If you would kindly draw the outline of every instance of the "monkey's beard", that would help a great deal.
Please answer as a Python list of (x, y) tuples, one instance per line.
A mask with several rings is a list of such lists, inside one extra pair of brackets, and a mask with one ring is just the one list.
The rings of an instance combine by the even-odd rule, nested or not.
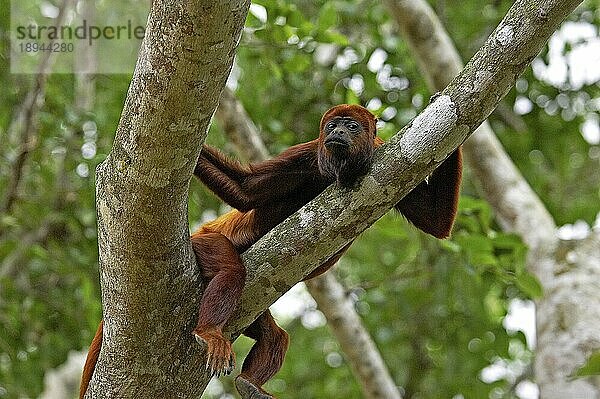
[(343, 187), (351, 187), (361, 177), (367, 173), (370, 167), (372, 158), (372, 150), (367, 154), (363, 152), (353, 153), (351, 150), (343, 154), (330, 152), (322, 148), (318, 151), (318, 165), (321, 175), (329, 181), (334, 182)]

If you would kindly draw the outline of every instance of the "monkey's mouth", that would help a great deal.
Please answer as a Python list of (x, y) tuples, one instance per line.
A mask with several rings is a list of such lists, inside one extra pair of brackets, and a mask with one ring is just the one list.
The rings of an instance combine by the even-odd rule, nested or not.
[(333, 152), (347, 151), (351, 144), (347, 141), (339, 137), (329, 137), (331, 138), (327, 138), (324, 142), (325, 147), (329, 150)]

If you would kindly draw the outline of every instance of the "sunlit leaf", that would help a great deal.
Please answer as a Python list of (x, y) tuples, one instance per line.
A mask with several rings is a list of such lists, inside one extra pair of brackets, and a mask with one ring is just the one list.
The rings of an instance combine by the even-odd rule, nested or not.
[(516, 282), (518, 287), (525, 293), (531, 297), (532, 299), (539, 298), (543, 295), (543, 288), (540, 283), (538, 279), (534, 276), (528, 273), (524, 273), (516, 277)]
[(576, 377), (582, 377), (587, 376), (600, 375), (600, 352), (595, 352), (588, 358), (587, 362), (576, 371), (574, 375)]

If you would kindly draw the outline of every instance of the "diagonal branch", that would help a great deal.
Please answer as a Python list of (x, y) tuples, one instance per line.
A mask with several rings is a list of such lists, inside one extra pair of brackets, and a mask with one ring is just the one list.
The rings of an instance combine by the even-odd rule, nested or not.
[[(531, 257), (536, 258), (540, 250), (551, 248), (555, 241), (555, 223), (539, 198), (531, 188), (507, 155), (487, 122), (484, 122), (475, 133), (465, 142), (463, 149), (470, 168), (474, 173), (486, 199), (493, 205), (498, 219), (503, 228), (520, 234), (531, 249)], [(385, 0), (386, 5), (396, 20), (403, 36), (409, 45), (423, 75), (432, 91), (440, 90), (462, 70), (462, 62), (451, 40), (429, 5), (423, 1), (395, 0)], [(541, 280), (544, 272), (536, 267), (535, 273)], [(505, 28), (504, 34), (514, 34), (510, 29)], [(541, 7), (537, 14), (544, 14)], [(481, 80), (486, 76), (480, 71)]]
[(314, 266), (321, 264), (379, 218), (430, 173), (483, 122), (566, 16), (579, 4), (579, 0), (550, 0), (541, 5), (535, 0), (522, 0), (516, 2), (485, 44), (454, 81), (421, 114), (377, 152), (371, 172), (353, 189), (345, 190), (331, 187), (270, 232), (243, 254), (242, 258), (248, 269), (247, 281), (240, 308), (227, 328), (233, 335), (237, 334), (283, 293), (309, 273)]

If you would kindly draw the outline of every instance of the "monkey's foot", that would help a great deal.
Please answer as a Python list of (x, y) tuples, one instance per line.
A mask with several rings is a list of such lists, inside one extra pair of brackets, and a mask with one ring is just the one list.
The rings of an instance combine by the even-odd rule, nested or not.
[(220, 330), (214, 329), (215, 330), (202, 331), (194, 330), (193, 335), (200, 346), (206, 349), (207, 359), (205, 368), (213, 376), (229, 375), (235, 369), (235, 355), (232, 349), (231, 343), (223, 336)]
[(270, 394), (259, 387), (258, 387), (251, 382), (243, 375), (239, 375), (235, 380), (236, 389), (237, 389), (242, 399), (277, 399)]

